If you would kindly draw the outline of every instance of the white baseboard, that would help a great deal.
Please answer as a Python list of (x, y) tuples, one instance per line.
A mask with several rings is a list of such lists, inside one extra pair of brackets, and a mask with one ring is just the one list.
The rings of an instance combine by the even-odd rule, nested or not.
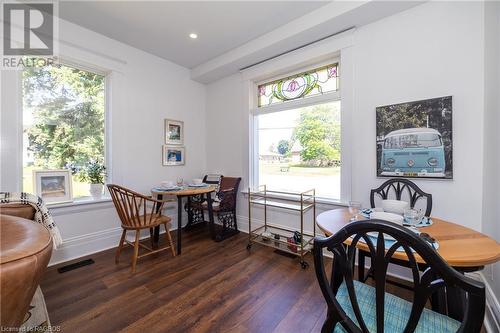
[(495, 333), (500, 332), (500, 303), (498, 299), (494, 293), (492, 288), (490, 284), (482, 272), (474, 272), (467, 275), (484, 283), (486, 288), (486, 305), (484, 323), (485, 330), (489, 333)]
[[(51, 266), (76, 259), (106, 250), (112, 248), (116, 248), (119, 242), (122, 232), (122, 227), (117, 227), (86, 234), (64, 239), (63, 244), (58, 249), (54, 251), (48, 266)], [(141, 236), (142, 239), (149, 237), (149, 233), (146, 229)], [(173, 218), (172, 217), (171, 230), (176, 230), (177, 228)], [(127, 235), (127, 239), (132, 240), (132, 232)], [(166, 231), (160, 229), (162, 234)]]

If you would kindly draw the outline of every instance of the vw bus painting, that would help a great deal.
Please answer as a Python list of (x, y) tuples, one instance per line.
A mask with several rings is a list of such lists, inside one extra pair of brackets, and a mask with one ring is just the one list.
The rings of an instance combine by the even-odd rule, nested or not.
[(451, 96), (413, 102), (377, 107), (377, 176), (382, 177), (438, 178), (445, 179), (452, 179), (452, 103)]
[(412, 128), (408, 129), (403, 129), (390, 132), (385, 138), (382, 147), (382, 155), (380, 168), (382, 169), (382, 176), (428, 177), (445, 177), (445, 159), (444, 148), (440, 133), (436, 130), (429, 128)]

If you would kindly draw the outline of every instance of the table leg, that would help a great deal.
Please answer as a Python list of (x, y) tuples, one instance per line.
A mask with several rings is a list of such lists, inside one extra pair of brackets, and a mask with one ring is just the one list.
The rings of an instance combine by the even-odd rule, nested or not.
[(206, 193), (208, 211), (209, 219), (209, 226), (211, 237), (214, 241), (216, 239), (215, 228), (214, 222), (213, 209), (211, 193)]
[(182, 196), (178, 196), (178, 209), (177, 228), (177, 255), (180, 255), (181, 253), (181, 247), (182, 219)]
[[(157, 226), (154, 229), (154, 233), (153, 231), (152, 233), (150, 229), (150, 236), (152, 236), (152, 248), (157, 250), (159, 241), (160, 228), (161, 227)], [(156, 208), (156, 213), (161, 213), (160, 210), (161, 205), (157, 203)], [(161, 200), (163, 199), (163, 195), (161, 194), (157, 194), (157, 200)]]

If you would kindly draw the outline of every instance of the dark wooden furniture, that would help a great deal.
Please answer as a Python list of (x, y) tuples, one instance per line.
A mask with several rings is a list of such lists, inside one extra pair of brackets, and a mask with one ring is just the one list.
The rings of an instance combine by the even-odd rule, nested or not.
[[(123, 230), (119, 244), (116, 253), (115, 262), (119, 263), (119, 258), (122, 248), (125, 243), (134, 247), (134, 251), (132, 259), (132, 273), (135, 273), (137, 260), (139, 258), (171, 248), (172, 256), (176, 255), (170, 232), (169, 225), (171, 221), (170, 217), (161, 215), (163, 206), (165, 202), (148, 197), (118, 185), (108, 184), (107, 186), (120, 219)], [(164, 224), (168, 245), (161, 248), (154, 248), (153, 239), (152, 228), (158, 227)], [(149, 229), (150, 231), (152, 245), (151, 248), (145, 245), (140, 242), (140, 232), (145, 229)], [(126, 231), (135, 231), (135, 240), (133, 244), (126, 239)], [(149, 251), (139, 256), (139, 246)]]
[[(206, 207), (206, 203), (204, 195), (199, 195), (197, 196), (192, 196), (188, 197), (187, 201), (184, 206), (184, 210), (188, 213), (188, 221), (185, 227), (185, 231), (191, 229), (200, 225), (206, 225), (208, 221), (205, 221), (204, 213), (204, 209), (202, 209), (201, 204), (205, 202)], [(208, 184), (213, 186), (215, 190), (212, 194), (212, 200), (214, 204), (217, 199), (216, 195), (219, 190), (221, 182), (223, 175), (219, 174), (208, 174), (203, 177), (203, 183)]]
[[(218, 182), (219, 188), (215, 195), (215, 199), (213, 202), (213, 211), (217, 217), (218, 222), (214, 226), (215, 232), (214, 241), (221, 241), (238, 233), (236, 208), (239, 185), (241, 181), (241, 177), (227, 177), (221, 176)], [(190, 221), (192, 221), (200, 216), (204, 223), (204, 216), (203, 212), (208, 210), (208, 202), (199, 198), (192, 198), (188, 205), (188, 214), (190, 214)], [(205, 176), (204, 181), (207, 181), (207, 176)]]
[[(432, 195), (421, 190), (416, 184), (409, 180), (400, 178), (386, 180), (380, 187), (371, 190), (370, 195), (370, 202), (371, 208), (375, 208), (375, 198), (377, 195), (384, 200), (388, 199), (403, 200), (407, 199), (411, 208), (414, 208), (418, 200), (422, 199), (426, 200), (425, 216), (431, 216), (432, 206)], [(358, 279), (363, 282), (365, 282), (368, 275), (365, 276), (365, 257), (370, 257), (370, 253), (362, 250), (358, 250)]]
[[(468, 278), (451, 268), (441, 256), (419, 236), (403, 227), (390, 222), (379, 220), (351, 222), (328, 238), (316, 238), (314, 244), (314, 261), (317, 278), (328, 307), (326, 320), (322, 328), (322, 332), (384, 332), (415, 332), (480, 332), (483, 322), (485, 307), (485, 287), (481, 282)], [(407, 257), (413, 275), (414, 295), (412, 304), (385, 292), (387, 270), (391, 257), (396, 253), (404, 253)], [(468, 296), (464, 299), (465, 313), (461, 323), (443, 315), (424, 308), (428, 298), (439, 290), (448, 286), (459, 288)], [(375, 288), (353, 279), (353, 270), (356, 246), (362, 242), (371, 254)], [(325, 270), (323, 252), (325, 248), (333, 253), (333, 267), (329, 283)], [(420, 276), (417, 255), (429, 266)], [(391, 236), (396, 240), (387, 245), (383, 234)], [(351, 243), (348, 248), (344, 243)]]
[[(181, 255), (182, 227), (182, 202), (183, 198), (187, 197), (189, 201), (193, 197), (200, 196), (205, 196), (207, 201), (207, 207), (209, 216), (210, 228), (210, 232), (213, 238), (215, 238), (215, 233), (212, 200), (211, 193), (215, 192), (215, 186), (210, 186), (206, 187), (187, 187), (179, 190), (165, 191), (152, 190), (152, 194), (161, 202), (163, 202), (164, 196), (176, 196), (178, 204), (177, 233), (177, 255)], [(159, 235), (159, 229), (157, 226), (154, 230), (153, 240), (156, 245), (158, 243)], [(159, 211), (160, 206), (157, 204), (157, 211)]]

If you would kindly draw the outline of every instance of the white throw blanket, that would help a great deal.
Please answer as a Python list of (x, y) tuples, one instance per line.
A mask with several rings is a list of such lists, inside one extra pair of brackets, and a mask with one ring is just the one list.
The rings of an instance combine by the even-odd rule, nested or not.
[(23, 192), (19, 193), (7, 192), (0, 192), (0, 203), (15, 203), (28, 204), (32, 206), (35, 210), (35, 221), (45, 226), (50, 233), (53, 241), (53, 249), (57, 249), (63, 242), (59, 230), (55, 224), (53, 219), (49, 211), (41, 198), (35, 195), (28, 193)]

